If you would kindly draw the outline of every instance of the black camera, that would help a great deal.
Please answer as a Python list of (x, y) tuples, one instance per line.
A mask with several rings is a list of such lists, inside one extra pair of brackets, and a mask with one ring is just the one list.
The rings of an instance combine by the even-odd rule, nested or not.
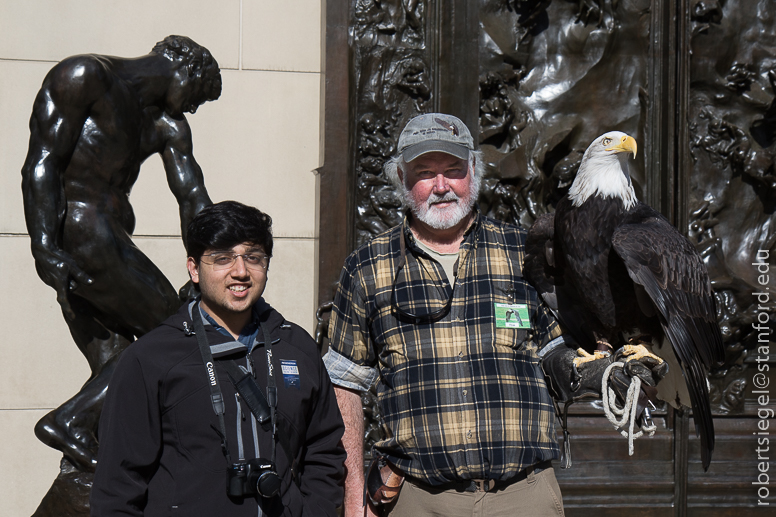
[(281, 484), (281, 479), (276, 471), (273, 463), (261, 458), (249, 460), (245, 462), (232, 464), (227, 471), (227, 495), (234, 497), (240, 497), (251, 496), (257, 494), (267, 498), (273, 497), (279, 492)]

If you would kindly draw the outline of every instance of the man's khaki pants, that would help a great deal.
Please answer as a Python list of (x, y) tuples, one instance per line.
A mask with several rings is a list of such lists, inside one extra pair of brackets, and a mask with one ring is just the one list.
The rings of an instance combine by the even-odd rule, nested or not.
[(391, 517), (498, 517), (502, 516), (517, 517), (553, 517), (564, 516), (561, 494), (553, 469), (549, 468), (537, 474), (531, 472), (526, 478), (503, 489), (490, 492), (460, 492), (453, 490), (435, 490), (419, 487), (409, 482), (405, 482), (393, 507), (387, 514)]

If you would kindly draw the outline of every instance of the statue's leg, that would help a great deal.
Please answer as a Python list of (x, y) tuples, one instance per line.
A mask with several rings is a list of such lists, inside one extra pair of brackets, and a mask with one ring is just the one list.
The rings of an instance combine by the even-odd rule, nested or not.
[[(96, 430), (107, 387), (119, 355), (133, 339), (151, 330), (175, 311), (180, 304), (177, 294), (170, 283), (159, 270), (132, 242), (128, 235), (119, 228), (109, 241), (96, 245), (97, 238), (89, 241), (88, 249), (69, 249), (80, 265), (95, 281), (91, 286), (79, 286), (69, 297), (76, 316), (74, 320), (66, 319), (75, 342), (90, 364), (92, 375), (79, 392), (68, 401), (42, 418), (35, 427), (36, 436), (44, 443), (60, 451), (81, 471), (93, 471), (96, 464), (97, 439)], [(104, 229), (96, 232), (95, 236), (105, 235)]]
[[(72, 293), (86, 300), (100, 312), (94, 316), (105, 329), (121, 334), (128, 333), (138, 337), (148, 332), (177, 310), (181, 303), (176, 291), (164, 275), (149, 258), (142, 253), (122, 226), (120, 219), (102, 212), (94, 207), (79, 207), (77, 219), (67, 221), (63, 233), (63, 248), (75, 259), (77, 264), (95, 280), (89, 285), (79, 285)], [(180, 267), (185, 269), (185, 255), (181, 253)]]
[(108, 384), (119, 355), (114, 355), (103, 367), (98, 374), (90, 379), (77, 394), (56, 409), (45, 415), (35, 426), (35, 434), (44, 444), (61, 451), (66, 458), (79, 470), (92, 473), (96, 467), (97, 443), (96, 431), (99, 418)]
[[(79, 263), (90, 262), (82, 268), (96, 280), (90, 285), (79, 286), (74, 293), (90, 302), (92, 306), (99, 309), (99, 313), (95, 317), (104, 327), (114, 332), (133, 335), (137, 338), (153, 329), (177, 310), (181, 303), (177, 292), (156, 265), (135, 246), (129, 235), (119, 228), (112, 236), (112, 247), (93, 251), (92, 246), (70, 251)], [(180, 264), (180, 268), (185, 268), (185, 258), (182, 253)]]
[(97, 440), (95, 433), (106, 389), (119, 354), (131, 343), (133, 336), (131, 332), (108, 330), (100, 321), (104, 319), (101, 312), (85, 299), (72, 293), (68, 295), (70, 305), (76, 317), (72, 320), (65, 318), (74, 341), (86, 358), (92, 371), (91, 376), (78, 393), (59, 407), (45, 415), (35, 426), (35, 435), (45, 444), (63, 452), (64, 456), (81, 471), (93, 471), (96, 464)]

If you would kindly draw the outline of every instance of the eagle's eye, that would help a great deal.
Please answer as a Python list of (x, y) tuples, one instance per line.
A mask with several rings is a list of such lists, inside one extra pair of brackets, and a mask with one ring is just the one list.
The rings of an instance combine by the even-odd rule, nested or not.
[(605, 146), (611, 145), (612, 139), (608, 137), (607, 137), (602, 140), (602, 144)]

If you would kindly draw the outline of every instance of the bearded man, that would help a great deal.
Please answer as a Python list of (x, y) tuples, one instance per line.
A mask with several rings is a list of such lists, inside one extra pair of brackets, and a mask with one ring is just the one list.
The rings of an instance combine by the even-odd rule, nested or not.
[[(550, 462), (559, 454), (555, 436), (553, 404), (538, 361), (543, 352), (566, 346), (557, 322), (521, 274), (526, 231), (482, 216), (475, 207), (484, 168), (467, 127), (457, 117), (435, 113), (412, 118), (399, 137), (398, 154), (386, 164), (386, 173), (393, 179), (408, 209), (404, 221), (353, 252), (346, 260), (335, 297), (330, 329), (331, 347), (324, 358), (346, 426), (343, 442), (347, 451), (345, 517), (388, 513), (393, 517), (437, 515), (447, 516), (564, 515), (561, 494)], [(376, 443), (372, 455), (381, 459), (367, 477), (368, 501), (364, 494), (362, 393), (375, 385), (386, 438)], [(392, 480), (403, 476), (405, 480), (396, 498)]]

